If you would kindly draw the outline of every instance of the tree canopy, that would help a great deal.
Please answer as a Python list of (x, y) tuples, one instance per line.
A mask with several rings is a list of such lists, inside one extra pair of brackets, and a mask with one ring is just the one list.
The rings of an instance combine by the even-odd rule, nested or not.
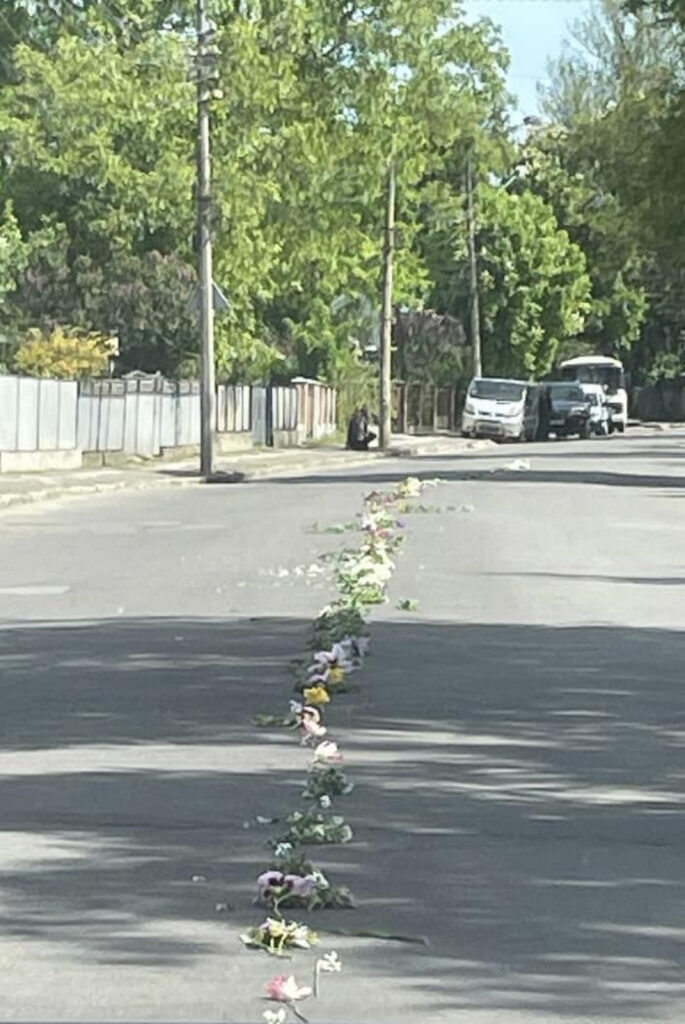
[[(429, 0), (418, 8), (407, 0), (334, 3), (328, 1), (217, 2), (210, 6), (216, 24), (217, 78), (224, 92), (212, 106), (215, 275), (230, 299), (230, 311), (218, 332), (218, 365), (227, 372), (246, 361), (235, 353), (258, 353), (260, 365), (333, 376), (354, 357), (354, 324), (340, 314), (340, 298), (375, 305), (379, 288), (384, 183), (389, 160), (397, 162), (403, 238), (396, 274), (398, 301), (421, 305), (428, 289), (427, 271), (416, 246), (421, 190), (459, 137), (489, 136), (503, 129), (505, 55), (489, 23), (467, 24), (453, 0)], [(136, 0), (32, 3), (15, 0), (4, 17), (11, 20), (15, 41), (7, 48), (0, 96), (1, 202), (10, 201), (23, 242), (51, 229), (54, 245), (43, 244), (28, 267), (15, 266), (17, 286), (3, 316), (9, 328), (64, 322), (121, 334), (122, 364), (180, 372), (192, 353), (192, 329), (172, 292), (184, 281), (189, 296), (194, 262), (194, 173), (195, 121), (190, 4)]]
[[(519, 136), (512, 131), (504, 78), (508, 57), (491, 22), (468, 20), (457, 0), (210, 0), (217, 93), (212, 106), (214, 275), (231, 302), (229, 312), (217, 321), (217, 368), (221, 377), (248, 380), (302, 373), (337, 381), (354, 374), (362, 353), (377, 339), (385, 186), (390, 161), (396, 167), (398, 186), (395, 304), (404, 312), (428, 310), (469, 323), (464, 174), (468, 158), (476, 174), (476, 228), (484, 358), (487, 372), (545, 373), (560, 354), (583, 347), (622, 354), (639, 378), (685, 367), (685, 246), (683, 42), (681, 0), (605, 0), (578, 26), (576, 46), (554, 64), (543, 104), (547, 124)], [(193, 3), (180, 0), (6, 0), (0, 12), (0, 326), (4, 354), (35, 328), (52, 338), (55, 326), (120, 337), (119, 369), (193, 375), (197, 367), (198, 331), (190, 300), (195, 286), (195, 157), (196, 135)], [(456, 330), (437, 344), (414, 345), (412, 373), (429, 380), (468, 372), (462, 334)]]
[[(590, 335), (606, 351), (624, 351), (637, 381), (685, 369), (685, 185), (682, 171), (685, 155), (685, 36), (678, 18), (683, 6), (678, 0), (638, 0), (634, 3), (605, 0), (576, 28), (577, 47), (552, 67), (552, 84), (543, 99), (547, 114), (556, 126), (556, 139), (543, 138), (541, 147), (568, 182), (562, 210), (563, 189), (554, 184), (550, 193), (561, 220), (584, 249), (593, 282), (594, 303), (589, 325)], [(587, 197), (580, 219), (568, 194)], [(544, 188), (541, 174), (537, 176), (536, 187)]]

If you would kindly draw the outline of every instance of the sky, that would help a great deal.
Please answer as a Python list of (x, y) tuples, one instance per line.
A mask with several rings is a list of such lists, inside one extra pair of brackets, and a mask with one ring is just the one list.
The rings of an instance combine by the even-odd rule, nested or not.
[(574, 22), (590, 9), (591, 0), (465, 0), (464, 7), (469, 18), (487, 17), (500, 26), (504, 43), (510, 53), (511, 63), (508, 78), (508, 88), (517, 98), (521, 118), (538, 113), (537, 83), (546, 81), (548, 60), (560, 54)]

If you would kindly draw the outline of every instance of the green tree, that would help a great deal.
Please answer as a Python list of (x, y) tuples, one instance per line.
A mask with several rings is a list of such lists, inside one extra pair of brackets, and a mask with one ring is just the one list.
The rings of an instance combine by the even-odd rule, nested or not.
[(552, 208), (531, 192), (513, 195), (503, 188), (483, 185), (478, 192), (479, 225), (478, 238), (484, 360), (487, 373), (508, 376), (543, 376), (551, 370), (563, 346), (582, 332), (590, 305), (591, 287), (582, 251), (558, 225)]
[[(276, 342), (293, 368), (333, 377), (355, 360), (355, 340), (335, 301), (342, 294), (359, 301), (378, 295), (384, 182), (389, 158), (398, 165), (402, 246), (397, 259), (397, 299), (410, 305), (422, 302), (430, 284), (418, 240), (423, 192), (459, 138), (496, 134), (501, 128), (506, 57), (490, 25), (466, 23), (455, 0), (427, 0), (419, 9), (409, 0), (350, 0), (344, 5), (296, 0), (215, 0), (218, 80), (226, 80), (225, 98), (213, 102), (216, 276), (231, 298), (231, 314), (219, 341), (256, 354)], [(138, 0), (13, 2), (19, 38), (10, 48), (11, 68), (0, 94), (0, 136), (7, 175), (0, 186), (0, 200), (11, 199), (24, 239), (51, 222), (61, 244), (39, 262), (46, 296), (55, 300), (42, 319), (95, 324), (103, 304), (91, 301), (97, 275), (117, 281), (117, 267), (149, 266), (154, 253), (180, 267), (194, 261), (194, 89), (188, 73), (191, 58), (190, 3)], [(179, 317), (175, 335), (160, 346), (155, 332), (123, 331), (122, 357), (169, 371), (170, 362), (186, 366), (187, 328)], [(15, 306), (25, 310), (26, 289), (18, 290)], [(220, 352), (223, 367), (237, 365), (227, 352)]]
[(577, 155), (566, 131), (552, 126), (532, 133), (521, 149), (519, 167), (522, 173), (514, 187), (518, 192), (531, 191), (545, 200), (553, 210), (559, 225), (583, 251), (592, 287), (591, 303), (583, 331), (583, 339), (588, 350), (624, 357), (639, 339), (647, 307), (644, 277), (644, 261), (635, 233), (614, 195), (604, 188), (594, 166)]
[(26, 244), (22, 238), (19, 226), (11, 208), (8, 203), (0, 220), (0, 303), (4, 302), (8, 294), (14, 290), (16, 284), (28, 261), (28, 252)]
[(673, 19), (664, 18), (656, 3), (635, 4), (635, 15), (616, 0), (605, 0), (598, 11), (579, 25), (577, 35), (581, 48), (553, 68), (553, 87), (544, 100), (548, 111), (565, 130), (557, 150), (562, 165), (572, 176), (595, 190), (595, 205), (590, 218), (594, 234), (584, 246), (600, 303), (598, 321), (604, 311), (608, 325), (618, 331), (623, 320), (626, 340), (633, 343), (628, 358), (635, 382), (649, 376), (651, 363), (685, 365), (685, 308), (683, 287), (685, 220), (685, 187), (681, 170), (685, 157), (685, 96), (682, 79), (684, 35)]

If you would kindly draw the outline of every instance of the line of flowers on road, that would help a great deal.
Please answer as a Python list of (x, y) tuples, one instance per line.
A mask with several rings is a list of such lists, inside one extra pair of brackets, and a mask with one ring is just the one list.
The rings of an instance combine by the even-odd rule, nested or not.
[[(295, 690), (299, 698), (291, 701), (287, 714), (257, 716), (254, 723), (263, 726), (286, 726), (298, 731), (301, 746), (310, 754), (302, 796), (305, 809), (296, 809), (284, 819), (282, 832), (269, 841), (273, 856), (257, 879), (257, 902), (266, 908), (268, 916), (240, 936), (245, 946), (281, 957), (319, 945), (319, 936), (308, 924), (286, 918), (286, 911), (310, 912), (319, 909), (347, 909), (354, 906), (352, 895), (346, 887), (334, 884), (310, 860), (304, 848), (311, 845), (344, 844), (353, 840), (353, 830), (342, 815), (334, 812), (333, 803), (354, 790), (344, 771), (342, 751), (330, 736), (325, 717), (332, 702), (354, 689), (349, 677), (363, 667), (370, 645), (368, 622), (372, 608), (387, 601), (387, 589), (395, 567), (394, 557), (403, 544), (403, 523), (398, 517), (398, 509), (409, 511), (408, 501), (418, 498), (426, 487), (438, 482), (409, 477), (392, 490), (371, 492), (365, 496), (360, 520), (355, 524), (362, 541), (355, 547), (346, 547), (327, 556), (337, 597), (314, 620), (311, 638), (311, 656), (295, 669)], [(343, 964), (334, 950), (316, 959), (311, 984), (301, 985), (293, 974), (278, 974), (266, 984), (265, 998), (281, 1005), (262, 1014), (267, 1024), (286, 1024), (290, 1015), (303, 1022), (300, 1004), (321, 991), (321, 975), (339, 973)]]

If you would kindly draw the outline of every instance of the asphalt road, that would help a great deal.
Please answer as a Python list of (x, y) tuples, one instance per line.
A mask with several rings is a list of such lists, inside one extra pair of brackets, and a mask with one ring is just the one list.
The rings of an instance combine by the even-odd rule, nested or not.
[[(373, 619), (373, 652), (354, 692), (329, 717), (356, 786), (343, 808), (356, 833), (354, 844), (324, 850), (316, 859), (359, 898), (357, 911), (318, 914), (323, 949), (337, 948), (346, 964), (343, 976), (326, 978), (321, 1000), (306, 1007), (311, 1023), (344, 1021), (479, 1024), (678, 1022), (685, 1020), (685, 891), (683, 637), (685, 614), (685, 434), (640, 433), (603, 440), (506, 447), (481, 455), (386, 463), (302, 479), (101, 496), (35, 505), (0, 515), (0, 730), (0, 1020), (259, 1021), (263, 985), (284, 966), (242, 948), (237, 935), (261, 916), (251, 902), (270, 830), (254, 820), (286, 813), (296, 802), (307, 758), (289, 735), (250, 726), (255, 710), (278, 711), (288, 703), (288, 660), (302, 652), (307, 623), (330, 595), (325, 578), (309, 567), (340, 538), (314, 529), (352, 518), (364, 491), (412, 472), (446, 480), (423, 500), (435, 509), (407, 517), (407, 544), (392, 585), (392, 600)], [(330, 935), (340, 929), (425, 938), (426, 944)], [(313, 958), (305, 952), (290, 965), (304, 983)], [(405, 596), (419, 600), (418, 612), (400, 613), (394, 606)], [(531, 464), (521, 472), (504, 468), (521, 457)]]

